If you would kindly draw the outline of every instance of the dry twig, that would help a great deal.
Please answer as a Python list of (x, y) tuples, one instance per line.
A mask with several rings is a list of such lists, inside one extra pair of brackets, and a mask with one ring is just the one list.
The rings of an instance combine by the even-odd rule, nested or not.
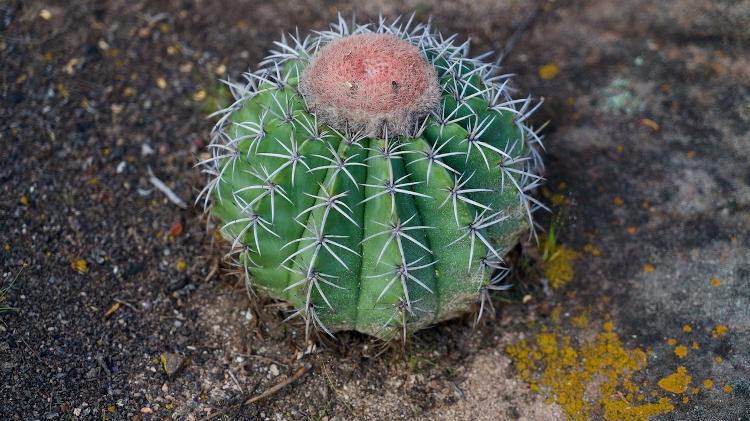
[(256, 402), (271, 396), (278, 392), (287, 386), (293, 383), (302, 377), (309, 370), (309, 366), (302, 366), (295, 371), (290, 377), (286, 378), (259, 395), (249, 398), (242, 402), (233, 405), (227, 408), (210, 415), (202, 419), (202, 421), (208, 421), (225, 414), (232, 409), (244, 405), (248, 405)]
[(183, 209), (187, 209), (187, 204), (170, 188), (161, 180), (157, 177), (154, 174), (150, 168), (148, 168), (149, 177), (149, 181), (153, 186), (166, 195), (169, 200), (174, 204)]

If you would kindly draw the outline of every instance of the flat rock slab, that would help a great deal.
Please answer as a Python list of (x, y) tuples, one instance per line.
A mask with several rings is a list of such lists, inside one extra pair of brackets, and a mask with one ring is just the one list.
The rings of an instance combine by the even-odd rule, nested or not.
[[(408, 345), (387, 350), (360, 335), (346, 334), (305, 345), (303, 326), (284, 322), (285, 307), (251, 297), (219, 259), (224, 249), (208, 232), (200, 208), (180, 209), (153, 185), (152, 174), (185, 203), (192, 203), (205, 180), (192, 166), (207, 142), (217, 78), (235, 77), (258, 61), (282, 31), (321, 29), (340, 12), (364, 19), (415, 11), (419, 20), (431, 15), (440, 31), (472, 36), (475, 51), (500, 50), (534, 10), (534, 2), (468, 0), (425, 2), (240, 1), (219, 7), (187, 2), (78, 1), (63, 7), (35, 0), (9, 2), (0, 9), (1, 112), (0, 219), (0, 272), (3, 287), (15, 279), (6, 303), (17, 310), (0, 314), (0, 418), (14, 420), (71, 417), (118, 419), (198, 419), (226, 408), (224, 419), (624, 419), (645, 419), (747, 420), (750, 409), (750, 38), (750, 1), (544, 1), (504, 62), (520, 92), (546, 98), (535, 120), (546, 127), (547, 185), (543, 195), (553, 209), (541, 222), (556, 225), (561, 245), (579, 254), (571, 262), (574, 278), (563, 287), (518, 291), (531, 299), (498, 305), (495, 317), (482, 320), (474, 329), (471, 316), (420, 332)], [(285, 387), (249, 406), (241, 403), (281, 384)], [(287, 385), (284, 381), (309, 362), (310, 373)], [(166, 349), (175, 353), (166, 373), (160, 356)]]

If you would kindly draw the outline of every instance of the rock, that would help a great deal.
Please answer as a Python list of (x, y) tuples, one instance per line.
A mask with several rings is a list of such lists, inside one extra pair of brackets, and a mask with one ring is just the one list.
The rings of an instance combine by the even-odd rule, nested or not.
[(180, 354), (176, 353), (161, 353), (159, 359), (161, 364), (164, 371), (169, 378), (173, 377), (179, 373), (188, 363), (188, 359), (184, 356)]
[(269, 368), (269, 374), (273, 377), (275, 377), (279, 375), (280, 373), (278, 368), (276, 364), (271, 364)]

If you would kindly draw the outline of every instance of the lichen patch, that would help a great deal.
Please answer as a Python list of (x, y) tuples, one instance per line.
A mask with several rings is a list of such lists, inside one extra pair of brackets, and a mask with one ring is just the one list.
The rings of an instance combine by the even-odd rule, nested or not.
[(685, 393), (692, 380), (692, 376), (687, 373), (687, 369), (683, 366), (679, 366), (676, 371), (658, 381), (658, 386), (667, 391), (676, 394)]
[(619, 338), (611, 321), (606, 321), (592, 339), (576, 345), (570, 336), (549, 332), (541, 332), (532, 340), (522, 340), (505, 348), (506, 353), (514, 360), (519, 377), (530, 385), (531, 390), (548, 396), (548, 402), (560, 405), (571, 420), (587, 420), (599, 413), (605, 420), (623, 420), (644, 421), (653, 416), (670, 412), (675, 408), (670, 398), (662, 397), (648, 402), (645, 393), (634, 379), (635, 374), (647, 366), (646, 353), (638, 348), (627, 349)]

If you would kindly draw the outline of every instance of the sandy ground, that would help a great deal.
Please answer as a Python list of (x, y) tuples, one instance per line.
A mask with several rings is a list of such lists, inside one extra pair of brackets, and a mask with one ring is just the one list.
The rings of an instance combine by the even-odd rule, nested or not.
[[(258, 61), (282, 31), (321, 29), (339, 12), (364, 19), (414, 12), (420, 20), (430, 16), (440, 30), (472, 37), (475, 52), (502, 50), (516, 29), (534, 9), (535, 3), (507, 0), (333, 2), (329, 1), (238, 1), (220, 5), (205, 1), (0, 1), (0, 287), (14, 282), (5, 303), (16, 310), (0, 313), (0, 419), (99, 419), (118, 420), (197, 419), (227, 409), (222, 419), (513, 419), (542, 420), (606, 418), (603, 407), (572, 414), (561, 397), (567, 390), (541, 377), (554, 372), (554, 359), (524, 377), (506, 348), (552, 331), (569, 337), (581, 357), (586, 344), (613, 325), (619, 348), (642, 351), (646, 359), (636, 376), (648, 402), (664, 397), (675, 405), (656, 418), (678, 420), (750, 420), (750, 25), (749, 1), (545, 1), (504, 62), (520, 92), (546, 98), (536, 122), (550, 121), (546, 131), (547, 188), (544, 199), (556, 205), (541, 221), (558, 225), (563, 245), (579, 252), (573, 281), (559, 290), (525, 286), (526, 300), (497, 301), (496, 314), (474, 326), (471, 315), (418, 333), (408, 344), (385, 350), (367, 337), (344, 333), (309, 347), (298, 324), (282, 322), (285, 308), (261, 299), (249, 300), (242, 285), (216, 258), (223, 250), (208, 233), (201, 209), (176, 207), (149, 183), (149, 169), (190, 204), (204, 181), (193, 165), (206, 142), (211, 124), (205, 117), (218, 77), (235, 77)], [(302, 366), (308, 372), (273, 396), (248, 405), (239, 404), (285, 379)], [(675, 391), (668, 381), (681, 365), (691, 378), (685, 392)], [(598, 379), (583, 385), (596, 396)]]

